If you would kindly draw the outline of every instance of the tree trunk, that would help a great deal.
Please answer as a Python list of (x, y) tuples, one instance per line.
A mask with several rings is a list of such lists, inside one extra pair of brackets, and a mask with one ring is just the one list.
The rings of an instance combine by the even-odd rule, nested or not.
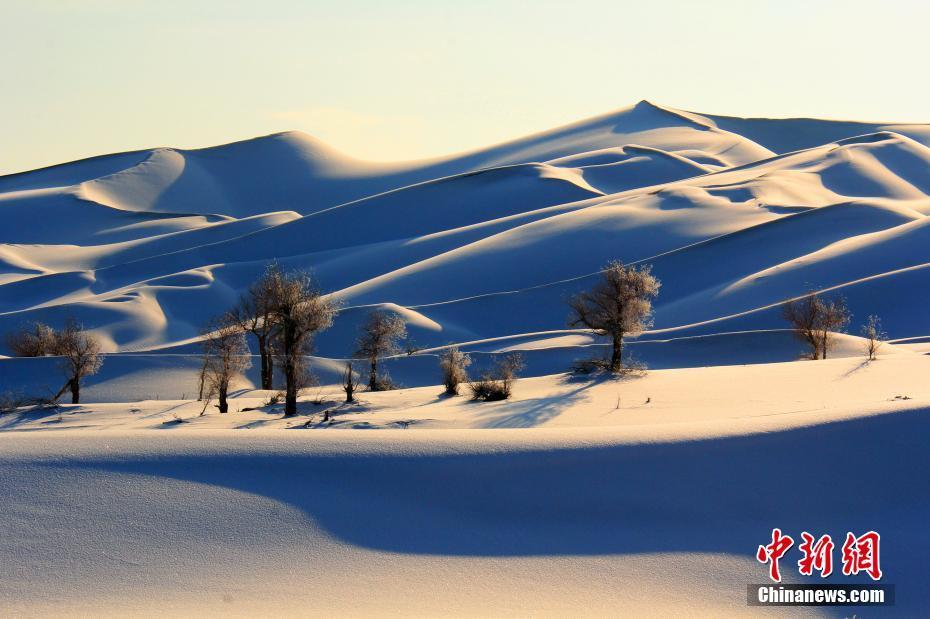
[[(343, 384), (346, 395), (346, 403), (354, 403), (354, 393), (356, 385), (354, 379), (353, 371), (351, 362), (347, 362), (344, 375)], [(328, 410), (327, 415), (328, 417)]]
[(268, 346), (267, 336), (258, 336), (258, 344), (261, 361), (261, 388), (264, 390), (273, 390), (273, 359)]
[(202, 366), (199, 377), (199, 390), (198, 401), (202, 401), (204, 397), (204, 393), (206, 377), (206, 356), (205, 360)]
[(820, 337), (816, 332), (809, 330), (803, 330), (802, 333), (806, 341), (811, 348), (812, 359), (817, 361), (820, 357)]
[(70, 378), (53, 397), (52, 400), (57, 401), (71, 386), (71, 382)]
[(285, 324), (283, 330), (282, 336), (284, 351), (284, 369), (286, 386), (284, 417), (293, 416), (297, 414), (297, 365), (296, 356), (298, 351), (294, 350), (295, 344), (293, 330), (293, 326)]
[(828, 332), (824, 330), (822, 337), (821, 343), (822, 359), (827, 359), (827, 348)]
[(284, 416), (287, 417), (297, 415), (297, 397), (296, 380), (293, 369), (290, 364), (286, 364), (285, 372), (286, 376), (286, 386), (285, 403)]
[(622, 369), (622, 335), (614, 335), (613, 337), (612, 354), (610, 364), (610, 371), (616, 373)]
[(267, 390), (274, 390), (274, 358), (271, 351), (267, 350), (266, 352), (267, 382), (263, 384), (263, 388)]
[(227, 399), (228, 385), (224, 384), (221, 384), (218, 391), (218, 408), (220, 413), (223, 414), (228, 412), (228, 404)]
[(70, 386), (72, 397), (72, 404), (79, 404), (80, 396), (80, 384), (79, 380), (75, 378), (70, 381)]
[(377, 358), (373, 358), (370, 365), (369, 388), (370, 391), (377, 391)]

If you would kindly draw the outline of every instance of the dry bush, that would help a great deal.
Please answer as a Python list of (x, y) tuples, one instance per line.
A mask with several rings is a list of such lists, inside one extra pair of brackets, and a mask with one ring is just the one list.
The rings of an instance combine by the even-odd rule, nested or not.
[(619, 370), (611, 370), (611, 360), (603, 358), (584, 359), (576, 361), (571, 367), (571, 373), (587, 375), (602, 373), (610, 373), (620, 377), (633, 377), (644, 376), (648, 370), (648, 366), (643, 362), (633, 357), (632, 355), (624, 354), (623, 361)]
[(887, 334), (882, 329), (881, 321), (877, 315), (869, 315), (865, 324), (861, 328), (862, 337), (866, 339), (866, 349), (867, 357), (869, 361), (875, 360), (878, 352), (888, 338)]
[(471, 364), (471, 358), (467, 353), (463, 353), (458, 347), (452, 346), (441, 354), (440, 359), (440, 367), (443, 377), (443, 383), (446, 395), (459, 395), (459, 385), (468, 381), (467, 369)]
[(57, 354), (56, 350), (57, 344), (56, 333), (51, 327), (40, 322), (34, 322), (31, 328), (12, 333), (7, 338), (7, 345), (13, 356), (22, 357), (36, 357)]
[(376, 375), (373, 389), (369, 377), (369, 390), (374, 391), (386, 391), (398, 389), (403, 386), (395, 382), (387, 372), (381, 372)]
[(483, 374), (478, 380), (471, 383), (470, 387), (472, 394), (472, 399), (483, 401), (497, 401), (509, 399), (512, 395), (513, 381), (517, 378), (518, 372), (524, 367), (522, 356), (516, 353), (510, 353), (498, 361), (492, 370)]

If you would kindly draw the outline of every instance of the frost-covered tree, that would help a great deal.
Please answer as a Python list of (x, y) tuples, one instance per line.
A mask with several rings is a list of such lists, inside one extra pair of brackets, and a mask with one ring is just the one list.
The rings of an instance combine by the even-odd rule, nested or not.
[(80, 389), (82, 381), (89, 376), (95, 375), (101, 368), (103, 364), (103, 358), (101, 352), (101, 343), (98, 337), (84, 329), (83, 325), (73, 319), (69, 319), (61, 330), (55, 332), (52, 353), (61, 357), (60, 367), (67, 379), (66, 383), (55, 397), (56, 400), (66, 390), (71, 390), (72, 404), (78, 404), (80, 400)]
[(866, 339), (866, 351), (868, 360), (875, 360), (878, 352), (888, 337), (882, 328), (881, 322), (878, 316), (870, 314), (867, 318), (866, 323), (862, 325), (861, 330), (862, 337)]
[(361, 329), (361, 334), (357, 342), (356, 354), (369, 362), (369, 377), (368, 386), (370, 391), (379, 391), (390, 387), (390, 382), (378, 374), (378, 361), (383, 357), (403, 352), (400, 343), (407, 336), (406, 325), (402, 317), (398, 313), (383, 311), (372, 311)]
[(297, 411), (297, 394), (308, 374), (305, 356), (309, 351), (313, 338), (321, 331), (331, 326), (339, 306), (335, 301), (323, 295), (310, 275), (303, 272), (284, 272), (277, 277), (272, 288), (269, 307), (269, 316), (275, 325), (275, 346), (285, 379), (285, 416), (295, 415)]
[(809, 346), (811, 359), (825, 359), (835, 343), (835, 334), (844, 331), (850, 320), (850, 314), (843, 297), (839, 296), (827, 298), (815, 291), (800, 298), (788, 301), (782, 307), (783, 318), (791, 324), (797, 337)]
[(52, 328), (42, 322), (34, 322), (32, 326), (10, 334), (7, 338), (7, 345), (12, 354), (19, 357), (37, 357), (55, 354), (56, 334)]
[(847, 307), (845, 300), (842, 296), (821, 299), (822, 309), (821, 318), (818, 326), (821, 343), (821, 351), (822, 359), (826, 359), (835, 342), (835, 334), (844, 332), (851, 319), (851, 315)]
[(821, 340), (818, 331), (818, 326), (820, 321), (821, 307), (817, 293), (811, 293), (803, 297), (788, 301), (782, 306), (782, 316), (792, 327), (796, 337), (809, 346), (811, 359), (816, 360), (820, 358)]
[(612, 347), (611, 357), (607, 365), (608, 370), (615, 373), (623, 371), (622, 347), (625, 337), (638, 335), (652, 325), (652, 303), (658, 294), (661, 285), (658, 279), (652, 275), (650, 265), (628, 266), (617, 260), (607, 264), (592, 289), (578, 294), (570, 300), (571, 315), (569, 321), (569, 326), (590, 328), (595, 334), (611, 338)]
[(440, 356), (440, 367), (443, 378), (443, 383), (446, 395), (458, 395), (460, 385), (468, 381), (467, 369), (471, 364), (471, 359), (469, 355), (463, 352), (456, 346), (452, 346), (443, 352)]
[(245, 335), (238, 323), (230, 320), (228, 316), (210, 324), (204, 331), (203, 348), (202, 378), (208, 400), (213, 397), (217, 397), (219, 413), (224, 414), (228, 412), (228, 393), (231, 383), (251, 366), (251, 358)]
[(235, 322), (242, 330), (252, 334), (256, 341), (260, 359), (261, 389), (266, 390), (273, 390), (274, 362), (273, 345), (275, 324), (272, 314), (272, 301), (275, 290), (279, 287), (283, 273), (278, 263), (271, 263), (257, 281), (253, 282), (234, 308), (230, 310), (228, 319)]

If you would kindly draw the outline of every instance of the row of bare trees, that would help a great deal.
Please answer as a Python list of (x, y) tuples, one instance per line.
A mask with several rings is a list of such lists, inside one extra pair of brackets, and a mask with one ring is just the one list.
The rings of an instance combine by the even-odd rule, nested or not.
[[(210, 323), (203, 333), (203, 354), (200, 375), (200, 399), (217, 399), (220, 413), (227, 413), (230, 384), (252, 365), (247, 335), (255, 338), (261, 365), (261, 389), (273, 390), (276, 367), (284, 379), (284, 416), (296, 415), (298, 393), (311, 377), (306, 361), (316, 335), (331, 326), (340, 306), (336, 301), (324, 295), (309, 274), (298, 271), (286, 272), (273, 262), (232, 308)], [(621, 374), (632, 369), (624, 357), (624, 339), (641, 333), (652, 326), (653, 302), (662, 286), (648, 265), (625, 265), (619, 261), (607, 264), (592, 287), (570, 299), (570, 326), (583, 327), (611, 341), (610, 358), (587, 361), (589, 367)], [(98, 372), (103, 362), (100, 340), (75, 320), (68, 320), (60, 331), (39, 322), (8, 337), (8, 346), (15, 356), (59, 356), (66, 381), (54, 400), (70, 389), (73, 403), (79, 403), (82, 380)], [(835, 342), (835, 334), (844, 331), (851, 317), (844, 299), (814, 292), (783, 304), (783, 315), (799, 338), (808, 345), (811, 359), (826, 359)], [(394, 386), (389, 376), (378, 366), (381, 359), (400, 353), (407, 334), (404, 319), (397, 313), (374, 309), (363, 323), (354, 354), (368, 363), (368, 391), (390, 390)], [(461, 385), (468, 383), (475, 399), (491, 400), (509, 398), (513, 381), (523, 364), (519, 355), (507, 355), (471, 383), (467, 372), (472, 358), (454, 346), (441, 354), (439, 362), (446, 394), (458, 395)], [(877, 317), (870, 315), (862, 329), (869, 359), (873, 359), (886, 336)], [(353, 402), (361, 381), (350, 360), (346, 364), (342, 382), (347, 402)]]
[(59, 368), (66, 380), (60, 390), (50, 400), (56, 402), (65, 392), (70, 391), (73, 404), (80, 404), (80, 391), (82, 383), (86, 377), (96, 374), (101, 369), (103, 362), (101, 340), (75, 319), (68, 319), (59, 331), (38, 321), (30, 327), (9, 335), (7, 345), (13, 355), (21, 357), (33, 357), (54, 356), (59, 357)]
[(228, 392), (231, 381), (251, 365), (246, 338), (247, 332), (256, 338), (261, 362), (261, 382), (264, 389), (273, 389), (274, 368), (278, 365), (285, 381), (285, 416), (296, 415), (298, 391), (306, 382), (309, 375), (306, 359), (316, 335), (331, 325), (338, 310), (338, 303), (323, 294), (310, 275), (299, 271), (285, 272), (274, 262), (241, 298), (237, 305), (212, 322), (205, 330), (203, 336), (203, 362), (201, 368), (201, 398), (217, 397), (220, 413), (228, 412)]
[[(805, 296), (785, 302), (782, 308), (782, 315), (791, 326), (796, 336), (807, 345), (809, 357), (814, 360), (827, 359), (829, 351), (834, 348), (837, 334), (844, 333), (852, 317), (843, 296), (829, 296), (816, 292), (810, 292)], [(868, 360), (874, 360), (883, 343), (887, 338), (887, 334), (883, 331), (880, 319), (874, 315), (869, 315), (861, 328), (861, 334), (865, 342), (865, 350)]]
[[(220, 412), (225, 413), (228, 409), (227, 395), (231, 381), (251, 366), (246, 338), (246, 333), (254, 336), (260, 359), (261, 388), (267, 390), (273, 389), (276, 367), (285, 380), (285, 416), (296, 415), (298, 391), (309, 382), (311, 376), (307, 361), (315, 337), (331, 325), (339, 309), (337, 302), (323, 294), (309, 274), (298, 271), (285, 271), (273, 262), (256, 282), (252, 284), (234, 307), (210, 324), (203, 333), (203, 362), (201, 368), (201, 398), (217, 398)], [(368, 389), (372, 391), (391, 389), (393, 385), (387, 374), (379, 370), (379, 359), (402, 352), (401, 344), (407, 335), (405, 321), (395, 312), (375, 310), (369, 314), (357, 342), (355, 353), (369, 364)], [(352, 401), (359, 379), (349, 363), (343, 376), (348, 400)]]
[[(661, 284), (652, 274), (650, 265), (625, 265), (620, 262), (610, 262), (602, 270), (600, 278), (589, 291), (582, 292), (570, 300), (571, 316), (568, 325), (590, 329), (596, 335), (609, 338), (612, 344), (610, 359), (587, 361), (579, 364), (579, 369), (602, 369), (621, 374), (634, 368), (624, 359), (623, 348), (624, 339), (641, 333), (652, 326), (652, 303), (658, 294)], [(805, 296), (785, 302), (782, 307), (783, 316), (791, 326), (798, 338), (808, 345), (810, 359), (826, 359), (836, 342), (836, 335), (844, 332), (852, 317), (843, 296), (827, 296), (813, 291)], [(861, 335), (865, 341), (865, 351), (869, 360), (874, 360), (880, 347), (887, 337), (877, 316), (870, 314), (862, 326)]]

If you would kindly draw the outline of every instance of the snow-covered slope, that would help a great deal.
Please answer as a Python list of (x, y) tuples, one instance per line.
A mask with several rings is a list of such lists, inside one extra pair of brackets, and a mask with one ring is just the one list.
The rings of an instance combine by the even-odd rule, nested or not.
[[(7, 569), (0, 583), (0, 607), (11, 616), (517, 616), (758, 616), (745, 607), (746, 584), (765, 582), (766, 570), (753, 556), (775, 525), (797, 538), (802, 530), (831, 534), (836, 541), (848, 531), (880, 531), (883, 582), (896, 585), (895, 606), (879, 608), (881, 617), (922, 617), (929, 603), (926, 518), (930, 505), (930, 456), (925, 444), (930, 427), (930, 358), (900, 352), (866, 365), (856, 359), (657, 371), (634, 381), (581, 381), (559, 376), (519, 381), (514, 401), (488, 404), (436, 397), (438, 386), (366, 395), (359, 406), (336, 408), (333, 425), (320, 423), (322, 406), (304, 403), (306, 414), (289, 421), (272, 409), (237, 410), (259, 404), (258, 393), (235, 399), (230, 414), (199, 417), (197, 402), (150, 401), (127, 405), (67, 406), (59, 413), (0, 417), (4, 430), (0, 447), (0, 561)], [(771, 609), (784, 617), (817, 610), (816, 616), (869, 616), (876, 608)], [(798, 582), (794, 548), (781, 564), (786, 582)], [(838, 568), (827, 583), (869, 582), (867, 576), (845, 577)]]
[[(356, 160), (294, 131), (201, 150), (158, 149), (106, 156), (0, 178), (0, 333), (39, 319), (55, 324), (75, 315), (102, 336), (110, 352), (186, 353), (204, 323), (231, 303), (269, 261), (314, 271), (325, 289), (343, 299), (346, 310), (316, 345), (320, 357), (338, 359), (350, 355), (357, 325), (372, 305), (401, 311), (418, 346), (429, 348), (457, 342), (477, 352), (488, 341), (507, 341), (514, 347), (557, 348), (556, 360), (586, 354), (586, 334), (565, 332), (566, 298), (589, 283), (609, 259), (652, 263), (663, 283), (650, 340), (781, 329), (777, 303), (812, 289), (833, 289), (849, 297), (855, 330), (869, 313), (880, 313), (892, 338), (930, 336), (930, 313), (913, 310), (929, 300), (927, 219), (930, 209), (930, 132), (928, 126), (801, 120), (738, 119), (679, 111), (643, 101), (624, 110), (477, 151), (428, 161), (376, 164)], [(404, 361), (413, 369), (426, 363), (415, 356)], [(798, 349), (781, 349), (784, 361), (795, 357)], [(539, 371), (557, 371), (554, 361), (538, 366)], [(412, 384), (426, 384), (410, 369)]]

